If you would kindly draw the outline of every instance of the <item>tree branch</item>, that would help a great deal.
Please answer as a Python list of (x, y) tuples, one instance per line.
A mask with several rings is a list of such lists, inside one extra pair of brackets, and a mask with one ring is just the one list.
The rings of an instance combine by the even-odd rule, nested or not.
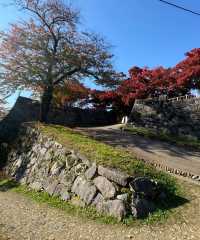
[(51, 27), (51, 22), (50, 24), (46, 22), (48, 21), (45, 20), (45, 17), (44, 17), (37, 11), (31, 8), (27, 5), (25, 8), (31, 12), (35, 14), (41, 19), (44, 24), (45, 26), (46, 24), (46, 26), (52, 35), (55, 42), (57, 41), (57, 40), (56, 36)]
[(64, 74), (54, 82), (53, 81), (53, 85), (56, 85), (63, 81), (63, 80), (69, 76), (70, 76), (79, 71), (80, 71), (80, 68), (74, 68), (74, 69)]
[(81, 69), (81, 72), (89, 75), (92, 76), (97, 80), (99, 80), (99, 77), (94, 73), (88, 70), (83, 69), (82, 71)]

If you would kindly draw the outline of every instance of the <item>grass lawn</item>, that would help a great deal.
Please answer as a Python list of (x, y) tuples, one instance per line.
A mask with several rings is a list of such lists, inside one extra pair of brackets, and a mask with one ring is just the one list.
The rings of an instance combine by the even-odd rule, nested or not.
[(193, 149), (200, 150), (200, 141), (198, 140), (192, 139), (186, 136), (184, 137), (180, 137), (168, 134), (161, 132), (156, 132), (155, 130), (147, 128), (141, 127), (137, 127), (127, 126), (123, 129), (133, 134), (139, 135), (148, 138), (155, 139), (168, 142), (171, 143), (175, 144), (174, 143), (178, 146), (188, 147), (189, 148)]

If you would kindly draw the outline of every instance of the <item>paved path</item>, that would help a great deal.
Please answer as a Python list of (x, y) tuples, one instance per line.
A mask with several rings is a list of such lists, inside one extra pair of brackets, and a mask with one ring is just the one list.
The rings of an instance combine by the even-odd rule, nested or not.
[(199, 240), (200, 232), (199, 218), (200, 216), (199, 210), (200, 192), (199, 186), (187, 185), (188, 191), (191, 195), (191, 202), (187, 203), (186, 205), (180, 206), (180, 215), (178, 212), (178, 219), (181, 221), (177, 221), (177, 218), (173, 218), (163, 225), (145, 226), (147, 225), (136, 225), (132, 227), (127, 227), (120, 225), (106, 225), (87, 220), (83, 220), (76, 217), (71, 217), (63, 212), (63, 211), (48, 207), (46, 204), (38, 204), (19, 194), (12, 192), (0, 192), (0, 240), (4, 235), (5, 239), (16, 240), (129, 240), (127, 239), (139, 240)]
[(120, 125), (115, 125), (113, 126), (102, 127), (92, 128), (82, 128), (78, 129), (86, 134), (111, 145), (116, 146), (127, 148), (133, 152), (137, 157), (150, 161), (156, 162), (162, 165), (188, 172), (200, 176), (200, 151), (194, 151), (188, 150), (182, 147), (178, 147), (174, 145), (160, 141), (150, 139), (139, 136), (126, 132), (122, 132), (119, 129)]

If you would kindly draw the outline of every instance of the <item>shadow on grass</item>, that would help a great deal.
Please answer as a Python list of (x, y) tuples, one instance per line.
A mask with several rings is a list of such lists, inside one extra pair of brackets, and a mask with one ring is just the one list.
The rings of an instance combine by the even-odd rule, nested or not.
[(12, 189), (20, 186), (20, 184), (12, 180), (1, 180), (0, 178), (0, 190), (1, 192), (5, 192), (10, 190)]
[(177, 208), (190, 202), (189, 200), (182, 196), (174, 195), (172, 196), (170, 196), (166, 199), (162, 201), (156, 201), (155, 203), (158, 211), (159, 210), (165, 211), (167, 210), (171, 210)]
[(192, 151), (199, 151), (200, 149), (200, 142), (199, 140), (191, 139), (186, 136), (183, 137), (165, 133), (160, 130), (160, 131), (151, 128), (139, 127), (134, 127), (130, 125), (127, 125), (124, 129), (124, 131), (131, 134), (140, 136), (148, 139), (160, 141), (171, 144), (171, 145), (175, 144), (178, 148), (179, 147), (185, 148), (185, 150)]
[[(141, 221), (141, 223), (147, 224), (162, 223), (166, 221), (170, 216), (174, 216), (176, 217), (180, 212), (180, 210), (177, 211), (178, 208), (182, 207), (190, 202), (189, 200), (183, 197), (176, 195), (178, 196), (172, 196), (171, 199), (168, 198), (162, 201), (160, 200), (154, 201), (155, 206), (155, 210), (149, 214), (147, 212), (146, 215), (141, 216), (137, 219)], [(132, 218), (132, 214), (130, 208), (127, 213), (127, 217), (128, 219)], [(125, 219), (124, 219), (125, 221), (127, 220)]]

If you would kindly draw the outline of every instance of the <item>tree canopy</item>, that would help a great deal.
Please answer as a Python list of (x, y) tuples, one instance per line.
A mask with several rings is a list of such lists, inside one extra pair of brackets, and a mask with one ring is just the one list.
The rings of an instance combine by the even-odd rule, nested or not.
[(57, 107), (61, 108), (70, 107), (75, 107), (73, 106), (81, 107), (89, 102), (90, 89), (85, 87), (82, 83), (78, 82), (71, 81), (67, 81), (64, 86), (55, 88), (53, 96), (53, 104)]
[[(83, 99), (90, 95), (90, 99), (96, 107), (105, 108), (111, 107), (116, 111), (124, 113), (129, 113), (135, 100), (150, 97), (156, 97), (162, 94), (171, 97), (182, 95), (189, 93), (191, 89), (200, 89), (200, 48), (196, 48), (187, 53), (185, 59), (173, 67), (167, 68), (160, 66), (152, 69), (148, 68), (142, 68), (135, 66), (129, 70), (129, 78), (124, 81), (124, 74), (115, 71), (113, 65), (113, 55), (111, 52), (111, 46), (99, 35), (95, 33), (81, 30), (80, 23), (80, 13), (70, 5), (61, 0), (14, 0), (20, 10), (29, 13), (30, 19), (11, 24), (10, 30), (0, 32), (0, 94), (6, 95), (10, 92), (14, 91), (18, 88), (23, 89), (27, 88), (42, 94), (41, 102), (42, 122), (46, 120), (53, 96), (55, 101), (60, 104), (73, 104), (75, 101)], [(110, 89), (104, 91), (91, 91), (83, 86), (82, 82), (87, 79)]]
[(152, 69), (146, 68), (140, 68), (136, 66), (132, 67), (129, 71), (129, 78), (125, 80), (120, 84), (115, 91), (111, 91), (97, 92), (93, 95), (94, 101), (96, 103), (99, 105), (104, 106), (112, 105), (118, 112), (125, 113), (129, 113), (134, 103), (135, 99), (144, 99), (150, 97), (157, 97), (161, 95), (165, 95), (170, 98), (187, 94), (190, 94), (191, 89), (200, 89), (200, 48), (196, 48), (187, 53), (186, 54), (186, 58), (173, 67), (171, 68), (157, 67)]
[(93, 80), (98, 84), (108, 87), (113, 87), (118, 84), (124, 75), (115, 71), (112, 62), (113, 56), (110, 52), (110, 46), (100, 35), (90, 32), (80, 31), (79, 22), (80, 24), (80, 13), (61, 0), (15, 0), (16, 3), (20, 10), (28, 12), (31, 19), (12, 24), (10, 30), (7, 32), (4, 31), (0, 33), (0, 51), (1, 79), (3, 79), (3, 86), (12, 91), (17, 88), (29, 88), (35, 91), (39, 91), (43, 93), (42, 100), (42, 116), (41, 120), (45, 121), (47, 116), (55, 87), (59, 86), (63, 86), (66, 81), (81, 81), (85, 79), (89, 79)]

